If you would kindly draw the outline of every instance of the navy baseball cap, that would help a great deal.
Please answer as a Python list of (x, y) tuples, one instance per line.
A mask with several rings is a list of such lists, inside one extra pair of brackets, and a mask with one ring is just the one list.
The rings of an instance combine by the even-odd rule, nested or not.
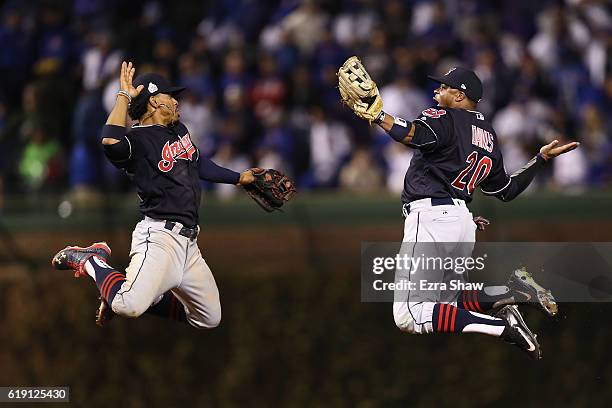
[(185, 87), (172, 86), (168, 80), (161, 75), (156, 73), (147, 73), (137, 76), (132, 85), (136, 88), (141, 85), (144, 85), (142, 92), (151, 96), (161, 93), (170, 94), (168, 95), (174, 96), (183, 91)]
[(448, 71), (444, 76), (428, 76), (428, 78), (435, 81), (449, 86), (462, 91), (474, 102), (479, 102), (482, 97), (483, 92), (483, 88), (481, 80), (478, 77), (473, 71), (460, 67), (454, 67)]

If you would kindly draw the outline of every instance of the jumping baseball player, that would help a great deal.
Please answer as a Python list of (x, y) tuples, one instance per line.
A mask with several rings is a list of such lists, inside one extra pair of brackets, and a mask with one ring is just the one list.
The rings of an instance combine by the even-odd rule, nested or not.
[[(127, 317), (137, 317), (146, 312), (188, 323), (197, 328), (214, 328), (220, 323), (221, 309), (218, 289), (210, 269), (203, 258), (196, 241), (199, 232), (198, 215), (201, 193), (201, 180), (253, 187), (259, 185), (263, 177), (277, 175), (274, 170), (250, 169), (239, 173), (218, 166), (202, 155), (190, 138), (188, 130), (179, 120), (178, 102), (175, 98), (184, 88), (171, 86), (165, 78), (155, 73), (142, 74), (132, 82), (135, 70), (131, 63), (122, 62), (119, 87), (116, 101), (103, 130), (102, 142), (105, 154), (114, 165), (124, 170), (136, 186), (140, 200), (140, 210), (144, 217), (133, 231), (129, 265), (124, 273), (108, 264), (112, 249), (102, 241), (85, 248), (70, 246), (58, 252), (52, 259), (53, 267), (63, 270), (74, 270), (75, 277), (90, 276), (99, 288), (102, 304), (97, 316), (97, 322), (101, 325), (109, 316), (109, 305), (115, 314)], [(282, 186), (285, 190), (294, 191), (290, 180), (282, 178)], [(288, 197), (281, 195), (279, 202), (272, 203), (274, 208), (280, 207)], [(126, 129), (128, 115), (139, 123)], [(263, 207), (268, 197), (263, 195), (258, 202)], [(267, 179), (265, 187), (269, 189), (271, 182)], [(257, 195), (257, 188), (249, 194)]]
[[(428, 77), (440, 84), (432, 96), (438, 105), (423, 110), (421, 116), (411, 122), (384, 112), (378, 89), (357, 57), (350, 57), (338, 72), (340, 92), (343, 100), (359, 117), (378, 124), (396, 141), (416, 150), (406, 174), (402, 196), (404, 223), (403, 249), (414, 252), (425, 248), (439, 257), (470, 255), (474, 245), (477, 226), (466, 204), (471, 201), (474, 190), (479, 187), (484, 194), (493, 196), (505, 202), (513, 199), (523, 192), (548, 161), (557, 156), (575, 149), (579, 144), (575, 142), (560, 146), (556, 140), (542, 147), (537, 155), (521, 169), (510, 176), (506, 174), (502, 156), (494, 129), (477, 107), (483, 92), (482, 83), (474, 72), (460, 67), (453, 68), (442, 77)], [(539, 306), (548, 315), (557, 314), (557, 306), (550, 292), (539, 286), (525, 269), (518, 269), (512, 273), (507, 285), (488, 287), (481, 291), (469, 290), (455, 293), (454, 298), (441, 301), (439, 293), (418, 291), (396, 291), (393, 311), (395, 323), (402, 331), (419, 334), (439, 332), (465, 333), (474, 332), (498, 337), (521, 348), (536, 360), (541, 357), (540, 347), (534, 334), (529, 330), (515, 304), (529, 301)], [(396, 279), (411, 279), (410, 273), (396, 270)], [(433, 279), (442, 282), (445, 278), (443, 271)], [(461, 245), (445, 245), (441, 243), (461, 243)]]

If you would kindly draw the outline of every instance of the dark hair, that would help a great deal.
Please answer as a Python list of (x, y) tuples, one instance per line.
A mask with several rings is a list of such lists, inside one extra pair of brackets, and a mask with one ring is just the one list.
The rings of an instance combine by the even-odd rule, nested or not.
[(147, 109), (148, 100), (150, 95), (146, 93), (142, 92), (132, 99), (129, 105), (128, 110), (129, 117), (133, 120), (138, 120), (146, 113)]

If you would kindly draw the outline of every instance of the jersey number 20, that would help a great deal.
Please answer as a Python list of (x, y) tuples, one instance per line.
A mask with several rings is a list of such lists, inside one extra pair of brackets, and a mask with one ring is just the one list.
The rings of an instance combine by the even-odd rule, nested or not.
[[(476, 186), (488, 176), (492, 168), (492, 162), (491, 158), (485, 155), (478, 161), (478, 151), (473, 151), (468, 156), (466, 160), (468, 166), (462, 170), (452, 183), (451, 183), (453, 187), (459, 190), (463, 190), (467, 188), (467, 193), (471, 195), (473, 192)], [(467, 179), (470, 173), (469, 182)]]

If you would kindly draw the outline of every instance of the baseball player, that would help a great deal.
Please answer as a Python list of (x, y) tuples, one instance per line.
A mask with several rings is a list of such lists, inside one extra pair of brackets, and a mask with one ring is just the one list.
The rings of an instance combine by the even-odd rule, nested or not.
[[(193, 143), (187, 129), (179, 120), (178, 102), (175, 98), (184, 88), (171, 86), (163, 76), (152, 73), (140, 75), (132, 82), (135, 70), (131, 63), (122, 62), (119, 87), (116, 101), (103, 130), (103, 146), (105, 154), (114, 165), (124, 170), (137, 187), (141, 212), (144, 216), (133, 231), (129, 267), (123, 272), (109, 265), (110, 247), (102, 241), (87, 247), (66, 247), (54, 256), (52, 263), (56, 269), (74, 270), (75, 277), (90, 276), (99, 288), (103, 309), (110, 306), (115, 314), (135, 318), (146, 312), (188, 323), (195, 328), (214, 328), (220, 323), (221, 309), (218, 290), (214, 278), (197, 245), (198, 228), (198, 211), (201, 193), (200, 179), (221, 183), (247, 185), (255, 181), (252, 169), (239, 173), (220, 167), (201, 155), (199, 150)], [(127, 114), (139, 123), (126, 130)], [(104, 310), (100, 310), (97, 323), (103, 323)]]
[[(518, 171), (510, 176), (506, 174), (495, 131), (483, 114), (476, 110), (483, 93), (482, 83), (474, 72), (460, 67), (453, 68), (443, 76), (429, 78), (439, 83), (432, 96), (438, 105), (423, 110), (421, 115), (411, 122), (384, 112), (378, 89), (357, 57), (350, 57), (338, 72), (340, 93), (344, 102), (360, 117), (380, 126), (396, 141), (416, 150), (406, 174), (402, 198), (405, 221), (402, 249), (418, 254), (422, 251), (440, 257), (470, 256), (474, 245), (477, 226), (467, 206), (476, 188), (505, 202), (512, 200), (525, 190), (538, 173), (552, 158), (575, 149), (580, 144), (573, 142), (559, 147), (556, 140), (542, 147), (537, 155)], [(474, 332), (498, 337), (521, 348), (536, 360), (541, 357), (540, 347), (535, 336), (528, 328), (515, 304), (529, 301), (540, 307), (547, 315), (557, 314), (557, 306), (550, 292), (541, 287), (525, 269), (518, 269), (512, 273), (507, 285), (455, 292), (451, 298), (440, 299), (440, 293), (419, 291), (396, 291), (393, 312), (395, 323), (402, 331), (419, 334), (441, 332), (465, 333)], [(396, 280), (409, 279), (420, 271), (396, 271)], [(444, 271), (439, 271), (437, 276), (430, 278), (442, 283), (446, 278)], [(448, 245), (444, 243), (461, 243), (461, 245)]]

